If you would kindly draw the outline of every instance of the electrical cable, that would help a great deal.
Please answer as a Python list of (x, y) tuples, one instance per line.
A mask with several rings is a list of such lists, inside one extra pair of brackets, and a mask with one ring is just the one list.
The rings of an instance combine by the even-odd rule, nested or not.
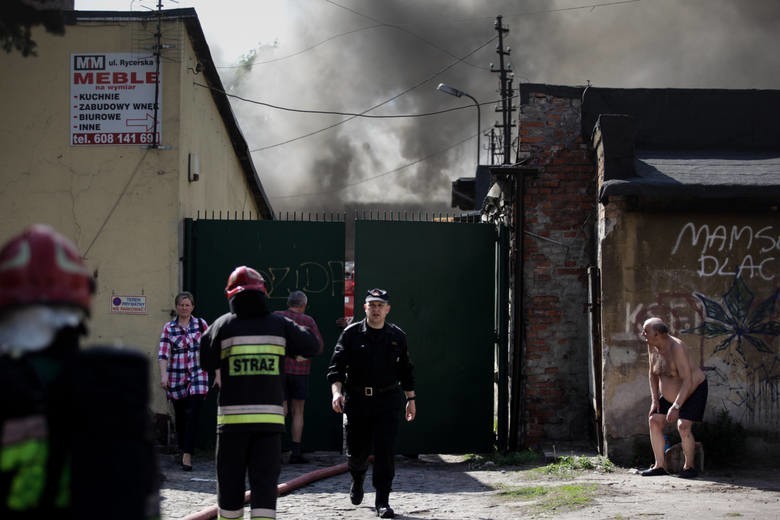
[[(224, 66), (217, 66), (218, 69), (228, 69), (267, 64), (285, 60), (300, 55), (334, 39), (366, 30), (382, 27), (392, 28), (408, 34), (451, 57), (455, 58), (466, 65), (483, 70), (489, 70), (489, 68), (470, 63), (457, 57), (448, 50), (405, 28), (403, 24), (397, 24), (387, 23), (331, 0), (325, 0), (326, 2), (376, 23), (377, 24), (355, 29), (334, 35), (301, 50), (285, 56), (261, 61), (254, 60), (236, 65)], [(586, 9), (594, 9), (600, 7), (608, 7), (616, 5), (638, 2), (642, 0), (616, 0), (616, 1), (561, 8), (522, 12), (507, 15), (511, 17), (525, 16)], [(484, 17), (454, 20), (458, 22), (480, 20), (490, 18)]]
[(113, 205), (104, 219), (92, 240), (85, 250), (82, 257), (86, 258), (91, 248), (96, 242), (124, 196), (134, 178), (140, 169), (141, 164), (143, 163), (150, 149), (147, 147), (132, 172), (129, 178), (122, 189)]
[(323, 0), (326, 2), (357, 15), (387, 27), (393, 28), (412, 36), (418, 39), (431, 47), (440, 51), (451, 57), (456, 59), (460, 62), (478, 69), (489, 70), (489, 68), (476, 65), (466, 62), (465, 58), (460, 58), (452, 53), (448, 50), (415, 33), (410, 30), (406, 29), (401, 25), (387, 23), (348, 7), (342, 5), (332, 0)]
[(385, 24), (379, 24), (355, 29), (329, 37), (315, 44), (301, 50), (285, 56), (261, 61), (252, 60), (251, 62), (246, 62), (231, 66), (216, 66), (217, 69), (224, 69), (243, 68), (249, 66), (262, 65), (282, 61), (286, 59), (294, 57), (309, 51), (334, 39), (358, 32), (383, 26)]
[[(362, 115), (391, 102), (397, 99), (407, 93), (425, 84), (444, 72), (457, 65), (458, 61), (456, 61), (436, 72), (427, 78), (408, 88), (402, 91), (388, 99), (365, 110), (359, 113)], [(343, 124), (356, 118), (358, 116), (351, 116), (343, 120), (315, 131), (278, 143), (262, 147), (248, 150), (251, 152), (258, 152), (284, 145), (322, 132)], [(494, 36), (484, 43), (475, 49), (464, 55), (463, 59), (475, 53), (498, 38)]]
[(401, 166), (392, 170), (387, 171), (377, 175), (369, 177), (350, 183), (345, 184), (335, 189), (313, 193), (295, 194), (276, 196), (268, 196), (272, 199), (287, 199), (301, 197), (312, 196), (324, 194), (336, 193), (350, 187), (365, 183), (397, 172), (424, 161), (458, 146), (474, 138), (476, 134), (470, 136), (455, 143), (450, 146), (427, 155), (421, 158)]
[[(474, 108), (473, 104), (430, 112), (411, 114), (394, 114), (376, 115), (372, 114), (325, 110), (299, 109), (281, 106), (255, 100), (229, 93), (223, 90), (212, 87), (194, 81), (194, 85), (209, 89), (231, 98), (237, 99), (246, 102), (279, 110), (300, 113), (327, 115), (339, 115), (364, 118), (386, 119), (401, 118), (412, 118), (432, 116), (465, 109)], [(499, 102), (501, 100), (495, 100), (478, 104), (481, 106)]]

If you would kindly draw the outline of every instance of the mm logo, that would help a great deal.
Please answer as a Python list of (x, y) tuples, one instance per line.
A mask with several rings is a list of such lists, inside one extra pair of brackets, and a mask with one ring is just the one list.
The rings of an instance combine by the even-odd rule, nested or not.
[(74, 58), (74, 70), (105, 70), (105, 55), (76, 55)]

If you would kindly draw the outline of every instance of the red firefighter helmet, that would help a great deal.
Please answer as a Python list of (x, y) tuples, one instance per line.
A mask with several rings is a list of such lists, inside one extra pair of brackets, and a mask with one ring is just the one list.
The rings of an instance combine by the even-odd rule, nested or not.
[(259, 291), (267, 295), (267, 291), (264, 278), (255, 270), (246, 266), (241, 266), (234, 269), (228, 279), (225, 291), (229, 301), (235, 296), (240, 293), (248, 290)]
[(75, 245), (68, 239), (47, 225), (37, 224), (29, 227), (6, 243), (0, 251), (0, 311), (12, 306), (21, 306), (34, 304), (75, 306), (83, 309), (89, 314), (92, 295), (94, 291), (94, 282)]

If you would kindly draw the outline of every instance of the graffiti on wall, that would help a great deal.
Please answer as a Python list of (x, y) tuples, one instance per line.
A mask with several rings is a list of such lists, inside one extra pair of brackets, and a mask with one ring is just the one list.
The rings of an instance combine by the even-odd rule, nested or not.
[(301, 290), (309, 295), (316, 294), (325, 294), (332, 296), (343, 293), (344, 287), (344, 266), (342, 261), (332, 260), (325, 265), (321, 263), (312, 261), (303, 261), (293, 266), (270, 266), (257, 269), (264, 278), (270, 299), (286, 300), (291, 291)]
[(657, 280), (682, 276), (686, 281), (675, 292), (655, 291), (656, 302), (627, 304), (624, 331), (618, 339), (625, 341), (635, 337), (644, 319), (649, 316), (663, 317), (672, 329), (700, 338), (697, 346), (693, 340), (685, 339), (698, 351), (700, 364), (710, 377), (712, 409), (724, 408), (745, 426), (754, 426), (765, 431), (780, 431), (780, 320), (778, 316), (780, 291), (780, 227), (769, 224), (709, 224), (684, 220), (679, 227), (670, 233), (668, 247), (670, 265), (660, 268), (669, 272)]
[[(665, 320), (672, 330), (700, 337), (699, 345), (685, 339), (698, 353), (698, 360), (710, 380), (710, 409), (725, 409), (744, 426), (755, 426), (762, 430), (776, 431), (780, 424), (780, 352), (777, 347), (780, 336), (780, 320), (778, 316), (780, 288), (776, 287), (768, 297), (759, 299), (743, 277), (734, 277), (730, 287), (721, 295), (708, 295), (694, 291), (690, 293), (666, 292), (656, 294), (656, 301), (626, 305), (624, 331), (612, 336), (613, 341), (638, 343), (642, 322), (649, 316), (658, 316)], [(711, 351), (704, 342), (717, 341)]]
[(773, 281), (779, 276), (777, 255), (780, 251), (780, 230), (770, 225), (759, 227), (748, 225), (722, 225), (712, 226), (688, 222), (682, 226), (678, 233), (671, 252), (672, 257), (683, 248), (699, 248), (698, 265), (697, 273), (699, 277), (731, 276), (744, 277), (751, 279), (756, 278), (766, 281)]
[(727, 374), (713, 359), (713, 371), (718, 381), (715, 383), (727, 391), (722, 394), (723, 403), (743, 424), (774, 428), (780, 423), (780, 354), (777, 350), (777, 339), (780, 335), (780, 322), (777, 311), (780, 288), (775, 288), (768, 298), (758, 300), (742, 276), (735, 276), (731, 286), (718, 300), (694, 291), (703, 309), (703, 321), (697, 326), (680, 331), (719, 341), (712, 351), (724, 366), (733, 369)]
[(694, 327), (700, 323), (701, 319), (696, 310), (698, 306), (697, 300), (688, 293), (665, 292), (657, 294), (655, 302), (626, 303), (624, 321), (623, 332), (612, 336), (612, 340), (638, 342), (643, 345), (645, 341), (641, 338), (642, 324), (647, 317), (654, 316), (663, 317), (672, 330), (680, 330)]
[(701, 293), (693, 292), (704, 308), (705, 320), (701, 325), (681, 332), (698, 334), (710, 339), (719, 337), (720, 343), (713, 348), (715, 353), (732, 348), (747, 362), (744, 348), (746, 344), (760, 352), (771, 354), (775, 353), (766, 340), (767, 337), (773, 340), (780, 335), (780, 321), (776, 320), (775, 308), (780, 292), (780, 288), (776, 289), (768, 298), (754, 305), (755, 296), (741, 276), (735, 276), (732, 286), (722, 297), (723, 304)]

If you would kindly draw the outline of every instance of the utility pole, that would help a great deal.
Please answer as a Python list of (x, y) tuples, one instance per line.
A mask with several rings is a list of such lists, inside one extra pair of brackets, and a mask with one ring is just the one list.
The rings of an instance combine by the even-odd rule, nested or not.
[(497, 220), (503, 224), (499, 226), (500, 265), (496, 275), (497, 301), (500, 305), (496, 313), (497, 335), (498, 340), (496, 346), (498, 373), (497, 445), (501, 451), (516, 449), (523, 416), (523, 357), (524, 353), (523, 322), (525, 311), (523, 279), (523, 252), (524, 180), (521, 169), (513, 166), (511, 156), (513, 117), (513, 75), (510, 64), (504, 62), (511, 51), (504, 43), (504, 36), (510, 30), (502, 24), (502, 16), (497, 16), (494, 26), (498, 34), (497, 53), (499, 57), (499, 68), (495, 70), (492, 63), (490, 71), (499, 73), (501, 106), (495, 110), (502, 113), (501, 123), (494, 126), (502, 129), (499, 139), (503, 150), (501, 165), (491, 168), (491, 174), (500, 188), (504, 206)]
[(499, 55), (499, 68), (495, 69), (491, 63), (491, 71), (499, 73), (500, 84), (501, 108), (496, 110), (502, 112), (502, 123), (495, 126), (502, 128), (503, 132), (503, 157), (502, 164), (511, 164), (511, 143), (512, 113), (514, 109), (512, 106), (512, 79), (511, 64), (505, 64), (504, 56), (508, 56), (512, 52), (510, 48), (504, 46), (504, 35), (509, 32), (508, 28), (503, 26), (502, 21), (502, 16), (498, 15), (494, 26), (498, 34), (497, 54)]
[(158, 0), (157, 9), (157, 24), (156, 31), (154, 35), (155, 39), (154, 50), (156, 73), (155, 78), (155, 94), (152, 133), (153, 140), (149, 148), (159, 148), (157, 127), (158, 129), (160, 85), (159, 81), (162, 41), (162, 35), (161, 31), (162, 23), (162, 9), (163, 7), (162, 0)]
[(491, 128), (489, 135), (489, 147), (490, 165), (496, 165), (496, 155), (497, 155), (496, 151), (498, 144), (496, 135), (495, 128)]
[(152, 139), (147, 148), (162, 150), (170, 150), (169, 146), (162, 145), (160, 142), (161, 134), (159, 127), (161, 118), (160, 109), (160, 98), (162, 94), (161, 90), (160, 79), (162, 52), (167, 49), (175, 48), (175, 45), (163, 43), (162, 25), (163, 17), (163, 0), (157, 0), (157, 21), (153, 45), (151, 49), (155, 60), (155, 70), (156, 74), (155, 81), (154, 105), (152, 128)]

